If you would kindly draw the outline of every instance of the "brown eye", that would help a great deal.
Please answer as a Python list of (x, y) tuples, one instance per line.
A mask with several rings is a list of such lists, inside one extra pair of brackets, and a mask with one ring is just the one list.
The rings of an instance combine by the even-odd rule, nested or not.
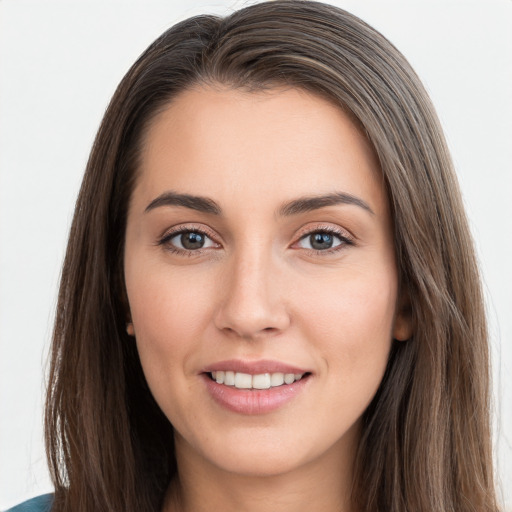
[(160, 242), (163, 245), (167, 245), (171, 249), (179, 251), (198, 251), (198, 250), (217, 246), (210, 237), (201, 231), (193, 230), (182, 230), (184, 231), (175, 232), (168, 235)]
[(203, 234), (195, 232), (188, 232), (180, 234), (180, 241), (183, 247), (188, 250), (192, 250), (202, 248), (204, 245), (206, 237)]

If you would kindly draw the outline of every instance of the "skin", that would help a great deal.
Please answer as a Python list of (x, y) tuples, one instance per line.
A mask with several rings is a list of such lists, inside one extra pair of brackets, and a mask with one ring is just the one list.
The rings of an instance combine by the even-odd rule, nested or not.
[[(375, 394), (383, 376), (393, 337), (403, 341), (410, 336), (410, 320), (398, 310), (399, 296), (390, 211), (379, 167), (369, 144), (342, 110), (314, 95), (290, 88), (253, 93), (212, 85), (185, 91), (151, 122), (144, 141), (139, 175), (129, 207), (125, 251), (125, 275), (131, 320), (128, 331), (135, 336), (144, 371), (153, 396), (174, 427), (179, 481), (171, 482), (164, 509), (188, 511), (310, 511), (312, 502), (319, 511), (351, 510), (349, 496), (354, 458), (359, 437), (361, 416)], [(201, 370), (207, 365), (226, 359), (272, 359), (308, 369), (311, 373), (301, 392), (277, 411), (250, 416), (233, 412), (217, 404), (207, 392)], [(276, 214), (283, 203), (305, 196), (317, 196), (339, 192), (350, 194), (365, 202), (372, 212), (356, 204), (338, 204), (288, 216)], [(222, 209), (221, 216), (180, 206), (161, 206), (144, 211), (153, 200), (168, 191), (211, 197)], [(181, 236), (159, 243), (171, 229), (182, 227), (208, 232), (205, 247), (198, 252), (175, 254), (170, 249), (180, 247)], [(333, 249), (312, 250), (310, 233), (334, 228)]]

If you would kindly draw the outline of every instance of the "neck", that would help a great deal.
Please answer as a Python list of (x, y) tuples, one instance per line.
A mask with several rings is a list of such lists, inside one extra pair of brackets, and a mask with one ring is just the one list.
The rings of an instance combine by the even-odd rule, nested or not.
[(301, 466), (279, 474), (251, 475), (239, 474), (227, 471), (205, 459), (195, 452), (182, 440), (176, 439), (176, 449), (178, 465), (178, 476), (169, 485), (163, 512), (204, 512), (214, 510), (223, 510), (223, 512), (266, 512), (310, 512), (312, 508), (326, 512), (353, 512), (350, 500), (355, 452), (353, 439), (344, 438), (327, 452)]

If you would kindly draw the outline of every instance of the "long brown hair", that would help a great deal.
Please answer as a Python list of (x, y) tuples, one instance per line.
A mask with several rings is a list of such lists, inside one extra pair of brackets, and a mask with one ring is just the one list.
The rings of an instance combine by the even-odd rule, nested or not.
[(115, 93), (97, 134), (78, 198), (63, 269), (53, 341), (46, 411), (46, 445), (55, 489), (54, 512), (158, 511), (167, 486), (176, 471), (171, 425), (155, 403), (146, 384), (133, 339), (125, 333), (127, 311), (123, 278), (123, 250), (127, 207), (136, 178), (141, 140), (150, 120), (180, 92), (194, 85), (220, 83), (236, 88), (255, 90), (283, 85), (304, 89), (334, 102), (352, 117), (372, 144), (379, 159), (392, 210), (400, 285), (409, 299), (415, 334), (406, 342), (394, 342), (384, 380), (365, 414), (354, 476), (353, 499), (355, 507), (363, 511), (496, 511), (489, 420), (489, 370), (486, 325), (477, 264), (457, 183), (442, 131), (426, 91), (406, 60), (389, 41), (358, 18), (338, 8), (310, 1), (279, 0), (247, 7), (227, 17), (197, 16), (173, 26), (151, 45), (127, 73)]

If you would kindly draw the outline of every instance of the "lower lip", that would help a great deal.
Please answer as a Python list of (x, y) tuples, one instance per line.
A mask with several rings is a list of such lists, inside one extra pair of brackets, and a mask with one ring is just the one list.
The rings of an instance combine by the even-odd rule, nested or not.
[(289, 385), (284, 385), (262, 390), (250, 389), (239, 389), (233, 386), (228, 386), (218, 383), (211, 379), (209, 375), (203, 374), (208, 391), (216, 403), (233, 412), (249, 415), (255, 415), (269, 413), (274, 411), (282, 407), (290, 402), (300, 394), (306, 385), (310, 377), (309, 375)]

